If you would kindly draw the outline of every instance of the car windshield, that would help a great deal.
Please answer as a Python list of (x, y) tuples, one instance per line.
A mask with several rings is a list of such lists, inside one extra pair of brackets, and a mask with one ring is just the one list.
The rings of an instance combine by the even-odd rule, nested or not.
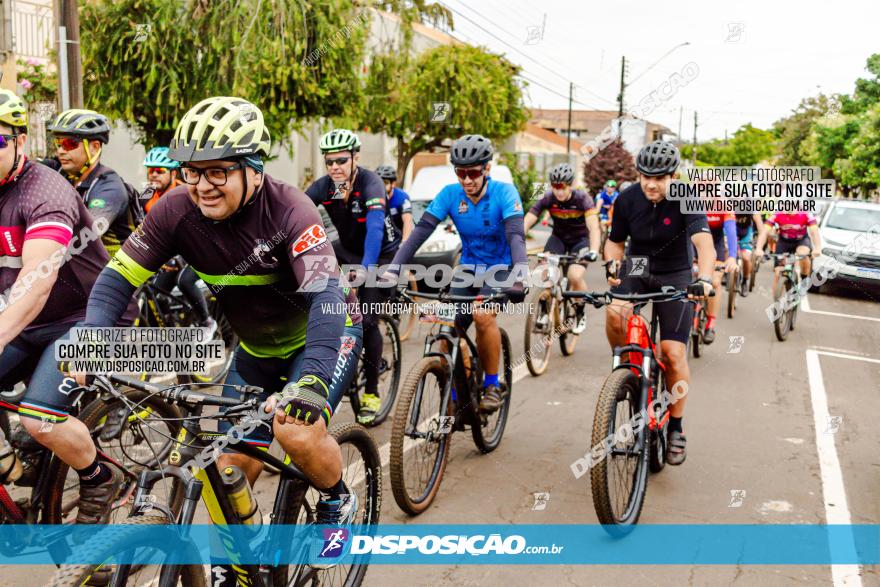
[(430, 204), (430, 201), (426, 200), (411, 200), (412, 210), (413, 222), (416, 223), (420, 220), (421, 216)]
[(831, 228), (850, 231), (864, 232), (867, 231), (872, 227), (880, 224), (880, 207), (874, 208), (835, 206), (830, 211), (826, 227)]

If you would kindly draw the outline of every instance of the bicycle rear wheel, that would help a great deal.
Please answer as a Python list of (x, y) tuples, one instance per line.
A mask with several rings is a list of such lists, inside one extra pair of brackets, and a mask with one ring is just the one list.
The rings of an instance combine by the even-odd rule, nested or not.
[(511, 358), (512, 357), (510, 341), (506, 331), (501, 327), (501, 363), (498, 369), (499, 381), (506, 390), (503, 394), (503, 400), (499, 409), (489, 415), (479, 409), (479, 397), (473, 408), (476, 412), (475, 421), (471, 428), (473, 439), (478, 449), (483, 453), (491, 452), (500, 444), (506, 425), (511, 403), (513, 382)]
[[(77, 418), (89, 429), (99, 451), (123, 467), (128, 471), (123, 492), (113, 507), (115, 513), (111, 515), (111, 524), (118, 517), (127, 515), (124, 508), (135, 487), (137, 476), (143, 468), (152, 469), (163, 464), (180, 429), (180, 413), (178, 409), (158, 396), (148, 397), (147, 393), (131, 390), (125, 396), (133, 403), (138, 405), (136, 414), (128, 411), (125, 403), (115, 398), (109, 401), (96, 400), (88, 404)], [(53, 458), (46, 473), (49, 478), (44, 518), (45, 523), (60, 524), (73, 521), (79, 497), (79, 477), (67, 464), (57, 458)], [(173, 512), (184, 496), (174, 490), (170, 479), (161, 485), (166, 493), (164, 501), (172, 503)], [(103, 440), (102, 433), (112, 422), (112, 417), (121, 409), (126, 410), (117, 433)]]
[(691, 333), (692, 341), (691, 349), (693, 353), (694, 358), (699, 358), (703, 352), (703, 341), (702, 334), (704, 331), (708, 318), (705, 310), (701, 304), (697, 316), (696, 330)]
[(638, 521), (645, 498), (648, 469), (648, 453), (642, 448), (645, 444), (646, 425), (636, 432), (629, 424), (639, 411), (639, 378), (628, 369), (617, 369), (610, 374), (600, 391), (593, 423), (591, 446), (610, 446), (610, 450), (600, 462), (591, 468), (591, 486), (594, 505), (599, 522), (611, 535), (618, 536), (628, 533)]
[(534, 294), (530, 303), (531, 310), (525, 324), (524, 346), (527, 367), (532, 376), (539, 376), (546, 370), (549, 363), (552, 339), (551, 335), (555, 313), (555, 301), (549, 289), (541, 289)]
[(413, 367), (404, 383), (393, 422), (390, 444), (390, 474), (393, 495), (398, 506), (409, 515), (418, 515), (430, 506), (437, 494), (447, 463), (454, 418), (451, 414), (441, 414), (442, 396), (449, 373), (439, 357), (424, 357)]
[[(163, 526), (169, 521), (164, 516), (144, 515), (126, 519), (105, 536), (98, 534), (95, 539), (89, 542), (89, 550), (95, 554), (94, 559), (106, 561), (100, 564), (62, 565), (48, 583), (48, 587), (78, 587), (86, 585), (110, 585), (117, 579), (127, 586), (156, 586), (165, 565), (160, 564), (131, 566), (115, 564), (119, 557), (130, 560), (134, 552), (140, 560), (166, 560), (169, 555), (177, 554), (181, 548), (189, 549), (192, 556), (197, 557), (198, 551), (193, 544), (181, 541), (176, 531), (170, 529), (152, 532), (148, 541), (144, 541), (143, 526)], [(175, 584), (185, 587), (204, 587), (208, 585), (203, 565), (182, 565), (178, 567), (180, 573)], [(128, 577), (123, 580), (119, 573), (128, 573)]]
[[(376, 445), (369, 432), (359, 424), (348, 423), (331, 427), (330, 433), (340, 445), (343, 459), (343, 480), (348, 488), (358, 498), (358, 510), (353, 523), (362, 526), (379, 524), (382, 488), (381, 461)], [(328, 569), (315, 569), (305, 564), (276, 566), (272, 570), (272, 583), (275, 587), (290, 586), (334, 586), (355, 587), (361, 584), (367, 570), (367, 556), (354, 557), (352, 564), (335, 566)], [(284, 511), (275, 524), (315, 524), (315, 507), (320, 497), (316, 489), (303, 487), (295, 493), (291, 506)]]
[[(668, 417), (661, 426), (660, 424), (664, 419), (667, 411), (663, 410), (654, 414), (655, 422), (655, 427), (652, 429), (648, 428), (649, 450), (649, 469), (651, 473), (658, 473), (665, 467), (666, 462)], [(659, 398), (666, 389), (665, 373), (662, 369), (658, 369), (653, 400)], [(645, 420), (645, 427), (649, 426), (648, 417)]]
[[(401, 371), (401, 357), (402, 353), (399, 333), (396, 320), (390, 316), (383, 314), (378, 316), (378, 327), (383, 338), (382, 354), (380, 359), (379, 370), (378, 390), (381, 398), (381, 406), (372, 421), (360, 423), (368, 427), (374, 427), (383, 423), (394, 408), (399, 386)], [(358, 395), (364, 392), (366, 384), (363, 355), (363, 350), (356, 377), (357, 387), (357, 393), (349, 396), (355, 415), (360, 411), (360, 399)]]
[(735, 316), (737, 291), (739, 288), (739, 271), (735, 268), (733, 272), (728, 274), (728, 283), (727, 288), (728, 292), (727, 307), (727, 317), (732, 319)]

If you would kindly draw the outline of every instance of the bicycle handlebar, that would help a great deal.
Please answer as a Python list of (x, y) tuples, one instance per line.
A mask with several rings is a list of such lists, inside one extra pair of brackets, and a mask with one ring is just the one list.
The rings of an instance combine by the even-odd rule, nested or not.
[(479, 301), (485, 303), (507, 301), (509, 295), (503, 292), (497, 293), (487, 296), (480, 295), (470, 296), (456, 295), (445, 292), (430, 293), (405, 289), (399, 291), (411, 300), (413, 296), (427, 299), (438, 300), (442, 302), (453, 302), (470, 303)]
[[(130, 387), (150, 394), (157, 395), (169, 401), (180, 402), (196, 405), (209, 405), (231, 407), (238, 407), (242, 406), (249, 407), (256, 405), (256, 397), (244, 401), (237, 399), (200, 393), (178, 386), (174, 386), (166, 388), (161, 388), (153, 384), (130, 377), (117, 374), (108, 374), (105, 378), (114, 383)], [(262, 392), (261, 388), (244, 385), (231, 386), (242, 395), (255, 395)]]
[[(637, 303), (658, 302), (663, 302), (687, 299), (689, 295), (688, 290), (678, 290), (671, 286), (664, 286), (660, 292), (655, 292), (640, 294), (624, 294), (610, 291), (600, 292), (567, 291), (562, 293), (563, 298), (577, 299), (578, 298), (584, 299), (591, 303), (598, 308), (604, 305), (610, 304), (612, 299), (617, 299), (623, 301), (628, 301)], [(715, 297), (715, 290), (709, 293), (709, 297)]]

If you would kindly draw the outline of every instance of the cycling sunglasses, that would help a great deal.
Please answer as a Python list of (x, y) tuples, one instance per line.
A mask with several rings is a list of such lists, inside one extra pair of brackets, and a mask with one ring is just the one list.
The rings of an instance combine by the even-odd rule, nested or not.
[(148, 173), (164, 173), (170, 171), (166, 168), (158, 167), (150, 167), (147, 169)]
[(560, 182), (551, 182), (551, 187), (554, 189), (560, 190), (565, 188), (568, 184)]
[(468, 178), (472, 180), (475, 180), (483, 175), (484, 171), (483, 167), (475, 169), (469, 168), (455, 167), (455, 173), (458, 178), (462, 179)]
[(72, 137), (55, 137), (54, 142), (55, 146), (66, 151), (71, 151), (77, 149), (84, 140)]
[(16, 135), (10, 134), (0, 134), (0, 149), (4, 149), (15, 140)]
[(329, 168), (333, 166), (334, 164), (340, 166), (340, 167), (346, 164), (351, 158), (350, 156), (345, 156), (343, 157), (333, 158), (329, 159), (325, 159), (325, 165)]

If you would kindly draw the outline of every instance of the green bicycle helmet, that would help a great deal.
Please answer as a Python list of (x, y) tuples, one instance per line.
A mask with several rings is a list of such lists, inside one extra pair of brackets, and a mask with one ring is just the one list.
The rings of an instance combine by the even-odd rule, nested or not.
[(27, 133), (28, 115), (27, 109), (22, 100), (12, 91), (5, 89), (0, 89), (0, 122), (11, 127), (16, 134)]
[(356, 152), (360, 150), (361, 144), (359, 137), (351, 131), (346, 129), (335, 129), (323, 135), (320, 142), (320, 149), (323, 154), (345, 151), (349, 151)]
[(109, 142), (110, 125), (106, 117), (92, 110), (78, 109), (71, 109), (60, 113), (49, 127), (49, 131), (55, 134), (68, 135), (88, 140), (97, 140), (104, 144)]
[(170, 169), (176, 169), (180, 167), (180, 163), (168, 157), (169, 147), (154, 147), (147, 153), (143, 163), (144, 167), (150, 167)]
[(179, 162), (192, 162), (239, 158), (254, 155), (268, 156), (271, 145), (270, 134), (264, 122), (262, 113), (255, 105), (241, 98), (220, 96), (208, 98), (200, 102), (186, 113), (181, 120), (170, 144), (168, 157)]

